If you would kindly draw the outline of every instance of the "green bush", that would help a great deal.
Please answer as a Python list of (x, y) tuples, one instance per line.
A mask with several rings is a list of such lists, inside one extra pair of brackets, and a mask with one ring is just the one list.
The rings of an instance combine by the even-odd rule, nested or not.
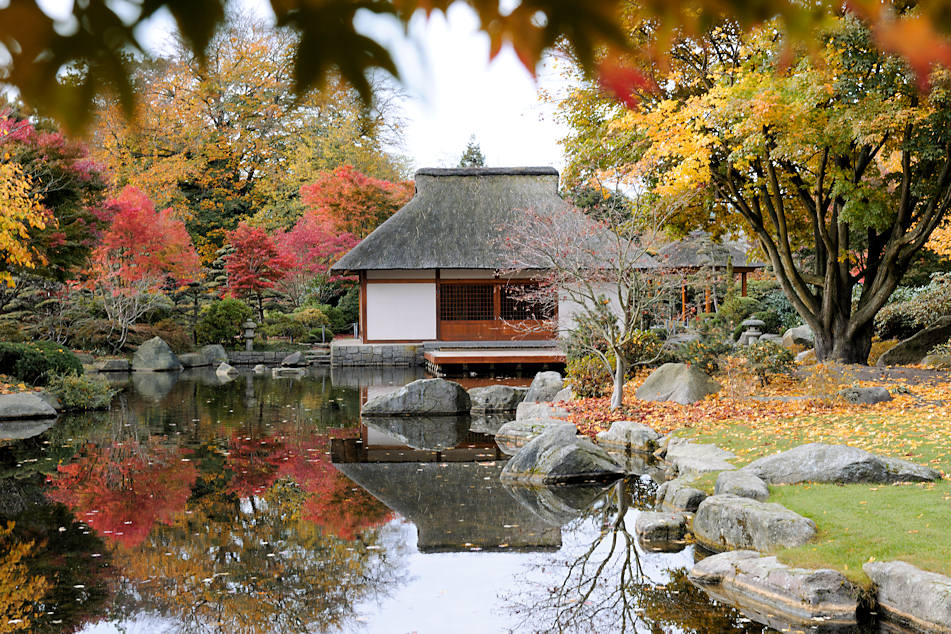
[(571, 387), (573, 393), (582, 398), (597, 398), (605, 396), (613, 388), (613, 376), (607, 369), (601, 359), (593, 355), (588, 355), (568, 361), (566, 365), (566, 381)]
[(917, 289), (897, 289), (890, 301), (876, 316), (875, 321), (876, 334), (883, 339), (906, 339), (921, 329), (930, 326), (941, 316), (951, 314), (951, 274), (935, 274), (928, 285)]
[(733, 329), (755, 312), (763, 310), (762, 304), (757, 300), (751, 297), (746, 297), (735, 295), (726, 299), (722, 304), (719, 312), (725, 322)]
[(338, 301), (337, 307), (340, 311), (343, 319), (349, 324), (359, 321), (359, 286), (352, 286)]
[(71, 351), (60, 345), (50, 342), (16, 343), (0, 342), (0, 373), (12, 376), (21, 381), (35, 385), (43, 385), (51, 375), (82, 374), (82, 363)]
[(769, 341), (760, 341), (743, 348), (743, 355), (746, 359), (751, 369), (758, 378), (761, 385), (765, 386), (773, 376), (781, 374), (790, 374), (795, 366), (794, 356), (792, 352), (779, 344)]
[(700, 339), (701, 340), (684, 343), (673, 348), (664, 357), (664, 362), (673, 362), (686, 363), (698, 367), (711, 375), (718, 370), (720, 357), (731, 348), (729, 344), (715, 340)]
[(295, 319), (293, 315), (274, 311), (268, 311), (265, 316), (265, 322), (260, 329), (261, 334), (268, 337), (285, 337), (292, 341), (304, 337), (308, 332), (308, 327), (298, 319)]
[(66, 375), (53, 375), (49, 380), (47, 389), (58, 398), (63, 409), (67, 411), (107, 409), (116, 391), (104, 379), (82, 375), (68, 374)]
[(236, 338), (242, 335), (242, 324), (252, 316), (252, 309), (242, 301), (234, 298), (227, 298), (215, 302), (203, 308), (196, 326), (199, 343), (204, 344), (211, 344), (234, 345)]
[[(762, 329), (763, 333), (783, 334), (782, 325), (780, 316), (774, 310), (766, 310), (753, 313), (749, 318), (762, 320), (765, 325)], [(733, 339), (737, 340), (742, 333), (746, 329), (740, 322), (733, 330)]]
[(328, 319), (331, 331), (334, 333), (341, 333), (343, 334), (352, 333), (353, 325), (357, 320), (356, 316), (351, 316), (343, 312), (340, 308), (326, 304), (316, 305), (315, 308), (321, 311)]

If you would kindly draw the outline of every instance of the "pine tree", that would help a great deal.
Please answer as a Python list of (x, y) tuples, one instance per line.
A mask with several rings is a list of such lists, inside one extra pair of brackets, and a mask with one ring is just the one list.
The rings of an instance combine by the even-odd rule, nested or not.
[(471, 135), (465, 150), (461, 156), (458, 167), (485, 167), (485, 158), (477, 141), (475, 135)]

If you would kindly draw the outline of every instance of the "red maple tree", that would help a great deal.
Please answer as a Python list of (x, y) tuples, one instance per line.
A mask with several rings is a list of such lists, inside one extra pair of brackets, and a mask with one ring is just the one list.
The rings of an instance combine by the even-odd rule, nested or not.
[(319, 303), (329, 299), (324, 291), (332, 289), (332, 284), (346, 278), (329, 274), (329, 266), (358, 243), (359, 239), (353, 233), (336, 231), (329, 222), (322, 220), (309, 213), (301, 217), (290, 231), (274, 233), (274, 239), (280, 251), (291, 265), (286, 275), (278, 284), (279, 290), (288, 297), (295, 306), (301, 306), (307, 298), (313, 296)]
[(272, 289), (287, 273), (292, 264), (279, 250), (273, 239), (264, 230), (241, 222), (235, 230), (229, 233), (229, 243), (234, 251), (224, 258), (228, 291), (232, 296), (256, 301), (260, 321), (264, 321), (263, 300), (265, 293)]
[(301, 198), (307, 213), (314, 215), (318, 220), (328, 223), (335, 231), (351, 233), (360, 238), (365, 237), (406, 203), (412, 196), (414, 189), (412, 181), (395, 183), (370, 177), (360, 172), (350, 165), (342, 165), (331, 171), (322, 172), (313, 184), (301, 187)]

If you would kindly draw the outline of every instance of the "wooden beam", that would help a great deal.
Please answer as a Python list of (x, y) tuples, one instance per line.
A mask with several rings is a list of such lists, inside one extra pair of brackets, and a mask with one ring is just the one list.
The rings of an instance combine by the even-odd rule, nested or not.
[(741, 296), (746, 297), (747, 295), (747, 272), (744, 270), (741, 274)]

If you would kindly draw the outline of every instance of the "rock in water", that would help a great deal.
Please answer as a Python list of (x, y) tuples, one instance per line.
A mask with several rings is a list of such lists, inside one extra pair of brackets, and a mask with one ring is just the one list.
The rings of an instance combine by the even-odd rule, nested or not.
[(889, 391), (883, 387), (851, 387), (840, 391), (838, 394), (847, 402), (853, 404), (873, 404), (890, 401), (892, 397)]
[(95, 363), (95, 369), (99, 372), (105, 373), (112, 372), (129, 372), (131, 369), (131, 365), (128, 359), (122, 358), (110, 358), (106, 359), (101, 359)]
[(457, 383), (440, 379), (420, 379), (407, 384), (395, 392), (377, 396), (367, 401), (360, 412), (365, 416), (386, 416), (439, 415), (468, 413), (472, 407), (469, 395), (463, 387)]
[(40, 419), (55, 418), (57, 414), (55, 409), (45, 400), (31, 391), (0, 395), (0, 419), (5, 420)]
[(540, 435), (521, 448), (507, 463), (501, 474), (502, 481), (539, 485), (562, 484), (597, 481), (603, 482), (616, 480), (624, 475), (623, 468), (613, 461), (606, 452), (587, 439), (577, 436), (573, 428), (561, 427), (550, 430)]
[(876, 363), (877, 366), (903, 365), (917, 363), (923, 360), (934, 347), (951, 339), (951, 316), (942, 316), (933, 325), (918, 332), (911, 337), (900, 342), (895, 346), (881, 355)]
[(664, 460), (670, 465), (670, 469), (675, 475), (692, 477), (714, 472), (734, 469), (735, 467), (728, 461), (736, 457), (733, 453), (722, 449), (713, 444), (697, 443), (685, 438), (674, 437), (669, 440)]
[(771, 552), (777, 549), (800, 546), (811, 540), (816, 535), (816, 526), (814, 522), (778, 504), (762, 502), (729, 494), (721, 494), (708, 497), (700, 504), (693, 521), (693, 530), (697, 541), (707, 548), (718, 552), (728, 550), (751, 549), (763, 552)]
[(233, 378), (239, 374), (237, 370), (232, 366), (227, 363), (223, 362), (217, 366), (216, 371), (216, 375), (220, 377)]
[(782, 345), (788, 348), (796, 346), (803, 346), (807, 348), (812, 348), (815, 344), (815, 339), (813, 331), (809, 326), (804, 324), (800, 326), (788, 329), (782, 336)]
[(158, 337), (154, 337), (140, 345), (133, 355), (132, 364), (133, 371), (179, 371), (184, 367), (165, 341)]
[(205, 359), (208, 365), (216, 365), (220, 363), (229, 361), (228, 356), (223, 346), (219, 344), (209, 344), (202, 347), (199, 352)]
[(809, 443), (781, 453), (758, 459), (742, 469), (755, 475), (770, 484), (793, 484), (803, 482), (832, 483), (876, 483), (887, 484), (899, 482), (915, 482), (934, 481), (940, 479), (940, 473), (930, 468), (895, 458), (879, 456), (858, 448), (820, 443)]
[(471, 388), (469, 392), (473, 411), (495, 412), (515, 410), (524, 399), (528, 391), (528, 388), (503, 385), (491, 385), (493, 386)]
[[(862, 591), (838, 571), (823, 569), (817, 570), (794, 568), (781, 563), (774, 556), (763, 556), (751, 550), (738, 550), (710, 556), (697, 563), (689, 573), (687, 578), (717, 599), (763, 616), (762, 620), (782, 631), (798, 630), (787, 625), (806, 626), (836, 627), (856, 625), (859, 600)], [(785, 622), (777, 624), (770, 615), (778, 616)]]
[(259, 375), (267, 373), (267, 367), (262, 364), (257, 364), (252, 368), (252, 372), (257, 375)]
[(548, 419), (551, 418), (568, 418), (570, 414), (567, 409), (559, 407), (547, 402), (530, 402), (524, 401), (519, 403), (516, 409), (516, 420)]
[(664, 511), (695, 513), (702, 502), (708, 496), (705, 492), (690, 485), (690, 481), (682, 479), (675, 479), (662, 483), (658, 488), (655, 498), (655, 507)]
[(545, 402), (552, 401), (557, 393), (563, 388), (564, 384), (562, 376), (558, 372), (550, 371), (537, 373), (532, 382), (524, 399), (525, 402)]
[(769, 489), (764, 481), (752, 473), (739, 470), (722, 471), (718, 476), (715, 485), (715, 494), (730, 494), (762, 501), (769, 497)]
[(297, 351), (288, 355), (282, 360), (280, 365), (283, 367), (302, 367), (307, 365), (306, 361), (302, 352)]
[(639, 513), (635, 521), (635, 533), (642, 546), (652, 550), (666, 551), (683, 549), (687, 523), (686, 516), (682, 513), (649, 512), (644, 511)]
[(196, 353), (185, 353), (177, 356), (180, 362), (184, 368), (204, 367), (212, 364), (206, 358), (206, 357), (199, 352)]
[(720, 385), (711, 379), (706, 373), (694, 366), (682, 363), (666, 363), (652, 373), (638, 389), (635, 394), (637, 398), (648, 401), (671, 401), (683, 404), (689, 404), (701, 400), (708, 395), (719, 391)]
[(564, 429), (572, 435), (578, 433), (574, 423), (553, 419), (532, 419), (528, 420), (518, 420), (505, 423), (499, 427), (495, 434), (496, 445), (507, 455), (514, 455), (521, 448), (540, 435), (553, 429)]
[(656, 448), (660, 434), (644, 424), (632, 421), (615, 421), (608, 430), (602, 431), (597, 434), (597, 443), (608, 451), (652, 453)]
[(887, 562), (870, 562), (863, 565), (863, 570), (874, 583), (878, 602), (889, 620), (910, 624), (917, 630), (932, 632), (951, 632), (951, 577), (925, 571), (902, 561), (891, 561)]

